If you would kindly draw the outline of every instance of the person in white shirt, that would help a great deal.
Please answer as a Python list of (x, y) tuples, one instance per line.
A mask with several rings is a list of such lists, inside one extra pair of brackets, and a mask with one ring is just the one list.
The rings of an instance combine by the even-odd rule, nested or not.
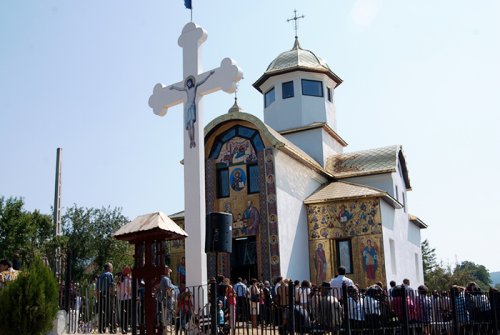
[(346, 270), (344, 266), (339, 266), (337, 269), (338, 275), (334, 278), (332, 278), (330, 282), (330, 286), (332, 289), (332, 293), (338, 300), (342, 299), (342, 286), (345, 284), (346, 287), (354, 286), (354, 282), (349, 278), (345, 276), (346, 272)]

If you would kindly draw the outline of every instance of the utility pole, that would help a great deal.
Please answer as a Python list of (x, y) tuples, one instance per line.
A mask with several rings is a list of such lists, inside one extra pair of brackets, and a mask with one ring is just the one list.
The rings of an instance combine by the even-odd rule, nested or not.
[[(61, 184), (62, 186), (61, 178), (62, 156), (62, 148), (57, 148), (56, 162), (55, 185), (55, 189), (53, 211), (53, 220), (55, 228), (54, 231), (54, 236), (56, 237), (62, 235), (61, 222)], [(59, 280), (61, 276), (61, 251), (58, 247), (55, 253), (54, 268), (53, 270), (56, 277)]]

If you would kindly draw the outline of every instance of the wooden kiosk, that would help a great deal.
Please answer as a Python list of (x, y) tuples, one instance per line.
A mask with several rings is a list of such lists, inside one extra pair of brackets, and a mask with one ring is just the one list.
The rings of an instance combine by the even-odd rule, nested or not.
[[(144, 304), (145, 306), (144, 323), (139, 327), (141, 335), (161, 334), (163, 329), (156, 328), (156, 313), (157, 305), (153, 293), (153, 288), (160, 280), (161, 276), (165, 274), (165, 241), (172, 240), (184, 239), (189, 235), (165, 214), (161, 212), (157, 212), (139, 216), (124, 226), (114, 233), (114, 237), (119, 240), (123, 240), (127, 241), (135, 246), (134, 259), (134, 265), (132, 273), (133, 292), (137, 292), (137, 283), (141, 280), (145, 282)], [(137, 296), (135, 293), (132, 298), (133, 311), (137, 310)], [(132, 324), (133, 333), (137, 326), (136, 313), (134, 313)]]

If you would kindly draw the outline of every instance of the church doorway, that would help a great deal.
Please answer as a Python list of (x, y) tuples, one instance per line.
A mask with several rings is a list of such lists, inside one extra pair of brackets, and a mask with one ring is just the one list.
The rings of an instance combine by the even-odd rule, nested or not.
[(257, 263), (257, 245), (255, 236), (250, 236), (246, 237), (233, 239), (231, 258), (231, 281), (235, 282), (238, 277), (249, 280), (252, 278), (258, 278)]

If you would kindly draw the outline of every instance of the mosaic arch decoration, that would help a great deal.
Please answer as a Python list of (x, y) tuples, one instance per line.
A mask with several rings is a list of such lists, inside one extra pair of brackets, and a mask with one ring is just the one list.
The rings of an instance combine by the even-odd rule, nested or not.
[[(207, 165), (207, 180), (212, 180), (217, 185), (217, 178), (224, 176), (227, 180), (228, 185), (226, 186), (229, 191), (223, 195), (214, 187), (207, 187), (207, 210), (222, 211), (233, 213), (233, 238), (256, 235), (257, 241), (258, 273), (265, 278), (271, 278), (280, 274), (278, 222), (276, 203), (276, 188), (274, 172), (274, 157), (272, 148), (265, 148), (262, 138), (258, 130), (237, 124), (219, 134), (214, 136), (214, 142), (209, 152), (208, 161), (212, 163)], [(234, 179), (242, 178), (241, 170), (246, 174), (244, 183), (231, 185), (230, 180), (232, 174)], [(215, 267), (215, 259), (209, 258), (209, 263)], [(229, 259), (221, 260), (229, 268)], [(240, 169), (240, 177), (236, 176), (236, 169)], [(257, 185), (258, 189), (252, 189)]]
[(216, 138), (209, 155), (209, 158), (216, 160), (216, 168), (247, 164), (257, 164), (257, 152), (264, 150), (264, 144), (258, 131), (254, 129), (239, 125), (231, 128), (220, 135)]

